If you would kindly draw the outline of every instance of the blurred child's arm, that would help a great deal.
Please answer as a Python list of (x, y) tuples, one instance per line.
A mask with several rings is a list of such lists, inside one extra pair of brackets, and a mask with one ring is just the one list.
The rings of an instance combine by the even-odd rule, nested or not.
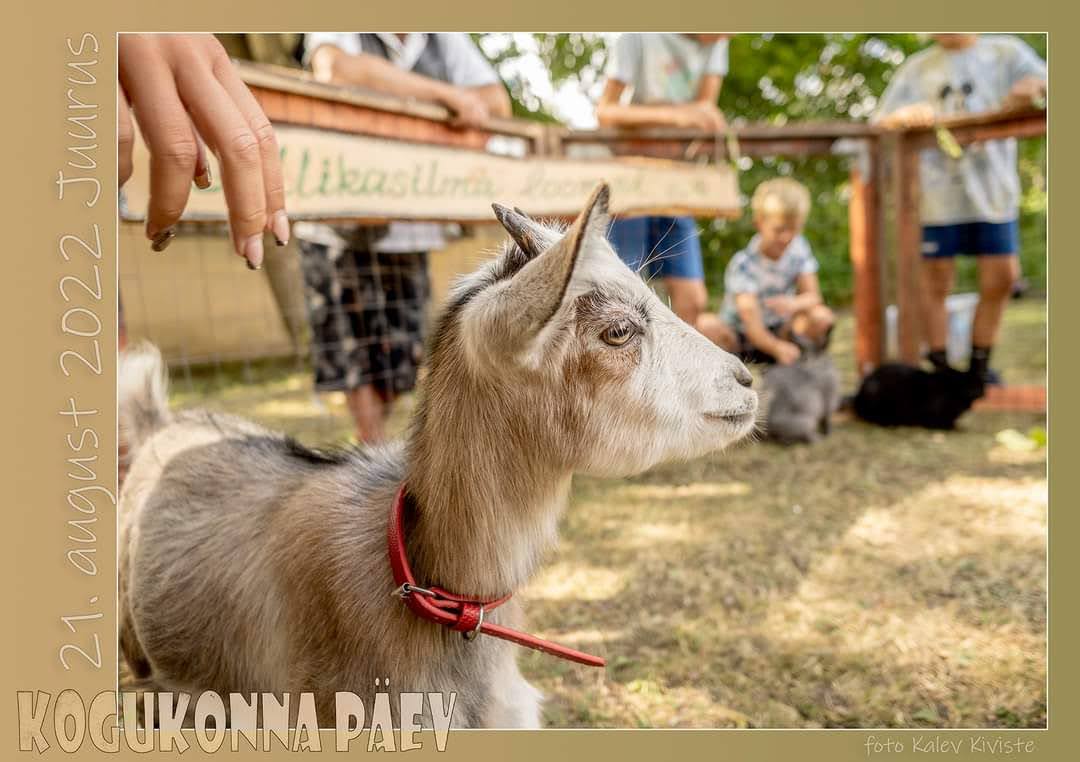
[(452, 86), (437, 80), (398, 68), (386, 59), (363, 52), (347, 52), (332, 44), (322, 44), (310, 54), (311, 69), (317, 81), (362, 86), (376, 91), (438, 102)]
[(510, 118), (512, 114), (512, 107), (510, 99), (505, 87), (502, 83), (463, 88), (467, 92), (473, 94), (486, 105), (490, 116), (497, 118)]
[(703, 110), (712, 123), (711, 127), (712, 131), (721, 131), (726, 129), (727, 125), (726, 119), (717, 105), (723, 81), (723, 76), (718, 74), (705, 74), (701, 78), (695, 102), (699, 108)]
[(893, 128), (928, 127), (936, 121), (936, 110), (930, 103), (920, 102), (901, 107), (894, 111), (874, 121), (883, 127)]
[(778, 362), (785, 365), (794, 363), (801, 353), (797, 346), (776, 336), (767, 329), (762, 319), (758, 295), (754, 293), (740, 293), (735, 295), (735, 305), (743, 327), (743, 331), (749, 341), (759, 350), (774, 357)]
[(936, 118), (936, 110), (932, 104), (923, 100), (916, 86), (916, 82), (919, 78), (918, 73), (911, 68), (911, 62), (905, 62), (897, 69), (881, 97), (877, 108), (871, 117), (870, 122), (886, 128), (926, 127), (932, 125)]
[(796, 282), (796, 289), (797, 295), (794, 299), (796, 304), (795, 311), (801, 311), (806, 310), (823, 303), (818, 276), (815, 272), (806, 272), (799, 275)]
[(698, 102), (716, 105), (722, 88), (723, 76), (718, 74), (706, 74), (701, 77), (696, 98)]
[(791, 244), (791, 255), (800, 258), (798, 265), (799, 271), (795, 281), (795, 295), (781, 294), (765, 300), (765, 306), (777, 314), (786, 319), (823, 303), (818, 276), (819, 266), (804, 238), (800, 236)]
[(512, 105), (507, 89), (495, 70), (485, 57), (480, 49), (467, 34), (459, 33), (443, 34), (440, 39), (440, 45), (447, 68), (447, 81), (483, 102), (491, 116), (497, 118), (508, 118), (512, 116)]
[(797, 278), (797, 294), (793, 296), (784, 294), (771, 297), (764, 300), (765, 306), (769, 309), (785, 319), (812, 308), (823, 302), (821, 297), (816, 274), (812, 273), (804, 273)]
[(715, 121), (698, 103), (676, 104), (621, 104), (620, 99), (626, 87), (625, 83), (616, 79), (608, 79), (597, 106), (597, 119), (600, 126), (607, 127), (669, 127), (694, 128), (712, 130), (716, 129)]
[(1002, 108), (1006, 109), (1015, 108), (1029, 108), (1040, 100), (1046, 97), (1046, 82), (1044, 78), (1036, 75), (1031, 75), (1017, 81), (1011, 88), (1002, 104)]
[(389, 61), (378, 56), (364, 53), (348, 53), (330, 44), (323, 44), (312, 52), (311, 67), (317, 81), (356, 85), (402, 97), (409, 97), (441, 103), (461, 121), (468, 124), (481, 125), (492, 115), (509, 116), (509, 99), (501, 85), (485, 85), (477, 87), (461, 87), (399, 68)]
[(1008, 78), (1011, 85), (1002, 105), (1003, 108), (1022, 108), (1031, 106), (1045, 97), (1047, 70), (1046, 63), (1033, 48), (1017, 37), (1007, 36), (999, 41), (1004, 47)]

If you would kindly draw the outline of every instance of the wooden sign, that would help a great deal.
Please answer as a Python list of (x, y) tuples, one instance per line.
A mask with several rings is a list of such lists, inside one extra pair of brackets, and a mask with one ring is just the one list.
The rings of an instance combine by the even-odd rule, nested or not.
[[(710, 165), (641, 158), (582, 160), (537, 157), (517, 158), (464, 149), (403, 142), (282, 124), (275, 128), (281, 152), (289, 216), (294, 219), (379, 221), (391, 219), (478, 222), (492, 221), (491, 202), (517, 206), (536, 216), (576, 216), (592, 188), (602, 180), (612, 185), (612, 211), (619, 214), (686, 214), (711, 217), (740, 215), (740, 206), (735, 172), (728, 164)], [(227, 219), (219, 169), (211, 155), (213, 186), (203, 191), (194, 187), (183, 220), (216, 221)], [(140, 138), (136, 140), (135, 171), (124, 188), (128, 211), (138, 219), (145, 213), (149, 186), (149, 156)]]

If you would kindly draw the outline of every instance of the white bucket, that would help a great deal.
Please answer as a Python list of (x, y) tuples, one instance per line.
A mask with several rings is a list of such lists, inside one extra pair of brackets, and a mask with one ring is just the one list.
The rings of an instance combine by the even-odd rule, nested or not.
[[(970, 353), (972, 327), (975, 309), (978, 302), (978, 293), (960, 293), (950, 295), (946, 298), (947, 322), (947, 355), (950, 366), (961, 367), (965, 365)], [(898, 311), (896, 305), (889, 305), (886, 309), (886, 356), (892, 358), (898, 357)]]

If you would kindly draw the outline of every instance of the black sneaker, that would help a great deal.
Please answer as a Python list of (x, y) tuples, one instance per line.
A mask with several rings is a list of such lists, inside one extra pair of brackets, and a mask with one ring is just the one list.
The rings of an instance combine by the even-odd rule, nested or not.
[(1019, 277), (1012, 285), (1010, 295), (1012, 299), (1021, 299), (1026, 295), (1030, 287), (1028, 280), (1023, 277)]
[(995, 370), (991, 368), (987, 368), (984, 372), (982, 377), (983, 379), (983, 383), (987, 386), (995, 386), (1000, 387), (1005, 385), (1000, 374)]
[(946, 372), (951, 369), (947, 359), (947, 353), (943, 350), (935, 350), (927, 353), (925, 359), (929, 364), (933, 372)]

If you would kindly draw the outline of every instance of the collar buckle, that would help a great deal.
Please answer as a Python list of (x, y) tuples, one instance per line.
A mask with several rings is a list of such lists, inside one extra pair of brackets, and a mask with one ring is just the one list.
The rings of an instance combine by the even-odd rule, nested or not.
[(429, 589), (423, 588), (411, 583), (406, 582), (402, 584), (391, 593), (391, 597), (398, 597), (404, 599), (413, 593), (418, 593), (430, 597), (437, 597), (436, 593)]
[(485, 608), (482, 604), (479, 607), (476, 625), (470, 630), (461, 633), (464, 640), (468, 642), (472, 642), (477, 638), (481, 631), (481, 628), (484, 622)]

